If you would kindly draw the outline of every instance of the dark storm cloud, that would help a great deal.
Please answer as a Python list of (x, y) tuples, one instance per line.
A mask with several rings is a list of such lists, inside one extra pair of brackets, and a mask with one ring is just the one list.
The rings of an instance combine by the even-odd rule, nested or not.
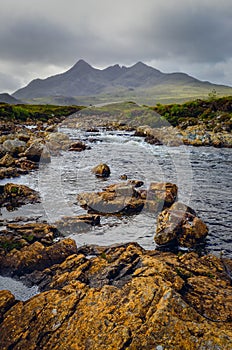
[(187, 60), (195, 62), (217, 62), (225, 60), (232, 56), (232, 43), (231, 39), (232, 25), (231, 17), (226, 14), (220, 14), (218, 7), (214, 7), (213, 2), (211, 7), (200, 7), (196, 10), (191, 7), (176, 7), (160, 13), (160, 16), (156, 16), (155, 20), (150, 19), (146, 37), (149, 43), (154, 45), (154, 54), (165, 55), (165, 53), (170, 57), (183, 57)]
[[(0, 70), (6, 74), (15, 74), (19, 77), (34, 78), (49, 75), (49, 66), (54, 68), (50, 74), (57, 68), (57, 72), (67, 69), (79, 59), (83, 58), (94, 66), (102, 67), (116, 63), (130, 65), (140, 60), (155, 65), (159, 62), (159, 69), (166, 71), (186, 69), (188, 73), (195, 72), (201, 67), (201, 71), (208, 72), (208, 80), (214, 76), (222, 76), (230, 74), (232, 84), (232, 42), (231, 38), (232, 28), (232, 11), (231, 0), (145, 0), (97, 0), (43, 0), (39, 1), (27, 0), (2, 0), (1, 7), (0, 36)], [(12, 71), (12, 65), (19, 68)]]
[(69, 31), (63, 26), (48, 21), (42, 18), (38, 18), (31, 20), (22, 20), (15, 22), (8, 26), (7, 30), (1, 30), (0, 35), (1, 59), (26, 63), (35, 61), (40, 62), (42, 61), (46, 63), (51, 62), (61, 62), (65, 60), (65, 57), (73, 56), (75, 53), (76, 44), (78, 40), (78, 33), (75, 34)]

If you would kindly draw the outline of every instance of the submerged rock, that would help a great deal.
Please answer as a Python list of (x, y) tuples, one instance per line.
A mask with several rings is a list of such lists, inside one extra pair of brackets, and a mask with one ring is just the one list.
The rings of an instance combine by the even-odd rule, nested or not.
[[(154, 251), (146, 251), (136, 244), (131, 243), (112, 247), (83, 247), (82, 251), (69, 256), (63, 261), (42, 270), (38, 273), (32, 272), (28, 277), (32, 282), (37, 281), (43, 291), (26, 302), (15, 302), (10, 294), (2, 293), (5, 301), (9, 300), (8, 306), (2, 312), (2, 322), (0, 323), (1, 345), (3, 349), (14, 348), (16, 343), (18, 349), (61, 349), (104, 349), (108, 350), (123, 349), (219, 349), (228, 350), (232, 349), (231, 302), (232, 289), (221, 260), (210, 255), (200, 258), (195, 253), (188, 253), (181, 256)], [(95, 251), (95, 257), (88, 258), (89, 251)]]
[(110, 171), (111, 173), (109, 166), (107, 165), (108, 164), (102, 163), (98, 165), (92, 169), (92, 171), (97, 177), (101, 177), (105, 178), (110, 176)]
[(191, 247), (195, 245), (205, 238), (208, 232), (208, 229), (205, 223), (199, 218), (197, 216), (194, 210), (182, 203), (176, 202), (168, 209), (166, 209), (160, 213), (158, 217), (157, 224), (156, 233), (154, 239), (158, 245), (175, 244), (186, 247)]

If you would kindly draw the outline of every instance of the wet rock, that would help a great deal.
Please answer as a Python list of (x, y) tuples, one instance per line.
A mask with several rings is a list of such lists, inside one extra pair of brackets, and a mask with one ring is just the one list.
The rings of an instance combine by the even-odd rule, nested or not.
[(31, 161), (36, 162), (42, 161), (44, 163), (49, 163), (51, 160), (50, 154), (47, 148), (43, 143), (43, 142), (39, 140), (35, 140), (26, 150), (21, 156), (23, 156), (27, 158), (27, 159)]
[[(145, 251), (136, 244), (131, 243), (115, 247), (106, 247), (98, 250), (94, 249), (97, 256), (89, 258), (83, 253), (70, 255), (60, 263), (42, 271), (37, 276), (39, 283), (46, 292), (40, 293), (24, 303), (18, 302), (5, 312), (0, 327), (2, 349), (13, 348), (15, 343), (19, 349), (96, 349), (156, 349), (160, 348), (173, 350), (180, 349), (221, 349), (230, 350), (232, 346), (231, 311), (231, 299), (232, 287), (223, 272), (223, 266), (219, 258), (209, 256), (200, 258), (195, 254), (186, 254), (182, 256), (154, 251)], [(31, 278), (36, 277), (32, 272)]]
[(137, 182), (133, 183), (130, 182), (109, 185), (100, 192), (94, 193), (96, 192), (90, 193), (86, 192), (79, 194), (77, 198), (80, 205), (86, 209), (90, 212), (93, 212), (109, 215), (127, 214), (128, 215), (135, 214), (141, 211), (144, 205), (144, 201), (140, 195), (135, 189)]
[(15, 163), (15, 159), (8, 153), (0, 159), (0, 167), (10, 167), (14, 165)]
[(15, 184), (11, 183), (7, 183), (6, 185), (2, 186), (0, 186), (0, 205), (2, 206), (6, 206), (9, 210), (19, 206), (31, 203), (34, 203), (39, 201), (39, 197), (38, 193), (34, 190), (24, 185)]
[(98, 215), (93, 215), (87, 214), (85, 215), (81, 215), (74, 217), (64, 217), (60, 220), (55, 223), (55, 225), (59, 231), (61, 235), (68, 235), (82, 232), (86, 230), (89, 230), (89, 226), (95, 226), (100, 224), (100, 216)]
[(74, 151), (79, 152), (83, 151), (87, 149), (87, 147), (83, 142), (79, 140), (80, 141), (77, 141), (71, 144), (69, 148), (69, 151)]
[(20, 276), (24, 274), (33, 272), (35, 270), (39, 271), (47, 268), (55, 264), (61, 263), (63, 261), (70, 255), (74, 254), (77, 250), (76, 245), (74, 240), (67, 238), (55, 243), (51, 246), (46, 247), (41, 243), (37, 241), (30, 245), (24, 247), (19, 250), (18, 249), (14, 249), (4, 256), (1, 257), (1, 261), (0, 272)]
[(177, 198), (178, 187), (174, 184), (170, 183), (151, 183), (147, 192), (145, 207), (145, 209), (150, 210), (148, 211), (156, 212), (160, 211), (164, 208), (170, 207), (176, 200)]
[(120, 174), (120, 179), (123, 180), (127, 180), (127, 175), (126, 174), (122, 174), (121, 176)]
[(98, 165), (92, 169), (92, 171), (97, 177), (101, 177), (105, 178), (110, 176), (110, 171), (111, 173), (109, 166), (107, 165), (108, 164), (102, 163)]
[(204, 239), (208, 233), (208, 229), (205, 223), (201, 219), (197, 217), (195, 211), (189, 207), (179, 202), (175, 202), (169, 209), (166, 209), (160, 213), (158, 217), (155, 238), (154, 236), (155, 241), (158, 245), (175, 244), (186, 247), (191, 247), (195, 245)]

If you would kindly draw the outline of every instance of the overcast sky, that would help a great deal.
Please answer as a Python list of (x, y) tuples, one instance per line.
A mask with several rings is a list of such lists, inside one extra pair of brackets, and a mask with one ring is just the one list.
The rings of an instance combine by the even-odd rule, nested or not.
[(230, 0), (99, 0), (0, 0), (0, 92), (12, 92), (36, 78), (42, 78), (62, 72), (68, 69), (80, 59), (84, 59), (94, 67), (101, 68), (117, 63), (129, 66), (139, 61), (146, 63), (164, 72), (182, 71), (203, 80), (232, 85), (232, 4)]

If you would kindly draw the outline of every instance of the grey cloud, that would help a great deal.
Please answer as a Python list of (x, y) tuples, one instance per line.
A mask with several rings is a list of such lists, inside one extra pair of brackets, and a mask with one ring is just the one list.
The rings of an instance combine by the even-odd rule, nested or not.
[(3, 92), (13, 91), (14, 90), (19, 87), (20, 81), (16, 78), (13, 77), (13, 76), (6, 74), (0, 72), (0, 93)]
[(78, 33), (76, 34), (69, 31), (63, 26), (48, 21), (42, 18), (38, 18), (33, 20), (25, 20), (12, 23), (7, 30), (1, 30), (0, 35), (1, 58), (6, 60), (26, 63), (30, 63), (35, 61), (48, 63), (65, 61), (65, 57), (72, 57), (75, 53), (74, 51), (76, 42), (78, 38)]
[[(221, 67), (223, 76), (225, 69), (230, 70), (230, 59), (232, 55), (232, 43), (231, 39), (232, 25), (232, 7), (229, 0), (194, 0), (165, 0), (120, 0), (116, 2), (112, 0), (84, 0), (42, 0), (33, 4), (28, 0), (23, 0), (14, 3), (14, 7), (8, 0), (2, 0), (2, 18), (0, 24), (0, 59), (7, 67), (7, 61), (19, 67), (24, 66), (24, 71), (17, 72), (18, 76), (28, 76), (32, 74), (27, 69), (26, 64), (35, 67), (36, 77), (40, 75), (42, 65), (52, 65), (67, 68), (81, 58), (86, 59), (92, 65), (101, 67), (116, 63), (130, 65), (140, 60), (146, 62), (163, 62), (163, 66), (158, 68), (167, 72), (168, 67), (189, 68), (187, 73), (191, 73), (191, 66), (210, 65), (212, 69), (207, 69), (209, 81), (213, 73), (215, 65), (221, 63), (218, 74)], [(8, 66), (9, 74), (12, 69)]]

